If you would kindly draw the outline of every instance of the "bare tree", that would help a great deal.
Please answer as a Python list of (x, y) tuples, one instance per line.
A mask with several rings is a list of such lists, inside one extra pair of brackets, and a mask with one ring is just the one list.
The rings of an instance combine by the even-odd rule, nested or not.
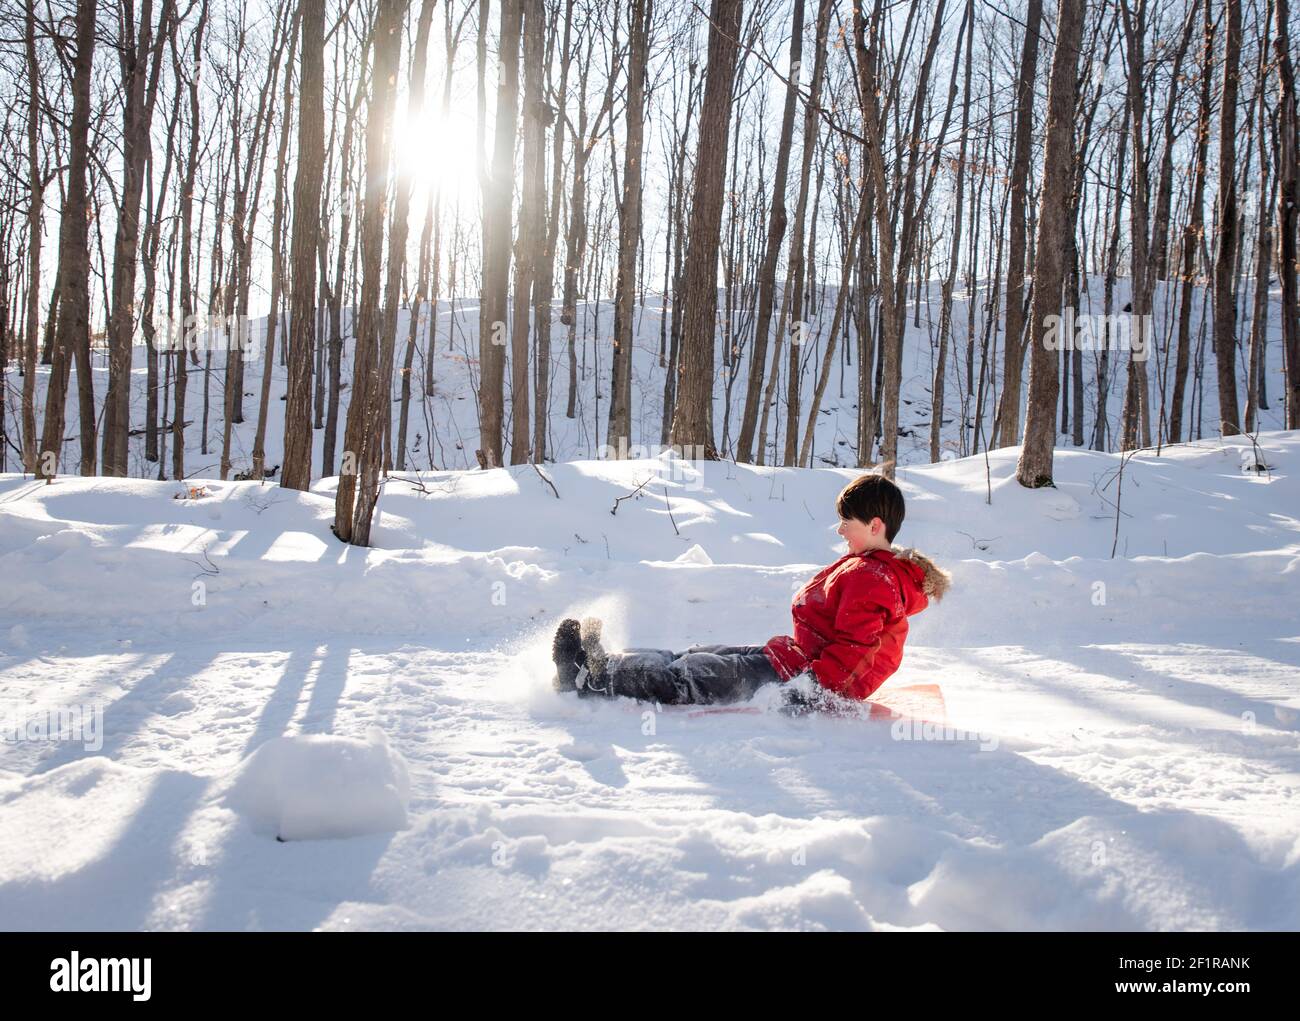
[(293, 200), (293, 217), (290, 258), (291, 274), (288, 351), (288, 385), (285, 405), (283, 458), (281, 468), (281, 485), (294, 490), (308, 490), (311, 480), (312, 430), (310, 419), (312, 355), (316, 340), (316, 269), (321, 237), (321, 198), (324, 156), (324, 44), (325, 0), (299, 0), (300, 73), (298, 95), (297, 161)]
[(25, 326), (22, 361), (23, 372), (22, 414), (23, 462), (25, 472), (34, 473), (38, 470), (35, 402), (37, 346), (39, 329), (42, 234), (41, 230), (45, 183), (39, 147), (40, 69), (37, 58), (35, 20), (35, 0), (27, 0), (25, 11), (25, 52), (28, 76), (28, 109), (27, 134), (31, 198), (28, 213), (28, 276)]
[(521, 195), (514, 261), (515, 265), (511, 339), (511, 464), (521, 464), (530, 460), (529, 323), (537, 272), (541, 264), (545, 242), (545, 131), (554, 118), (544, 98), (543, 71), (545, 25), (541, 0), (519, 0), (523, 7), (523, 61), (525, 82)]
[(175, 345), (175, 392), (172, 428), (173, 460), (172, 474), (177, 480), (185, 477), (184, 419), (188, 382), (187, 357), (192, 351), (190, 336), (195, 312), (193, 284), (191, 280), (194, 191), (200, 145), (200, 111), (198, 87), (202, 64), (203, 38), (208, 16), (208, 0), (202, 0), (193, 36), (193, 50), (189, 75), (185, 77), (174, 35), (171, 48), (174, 76), (178, 86), (184, 79), (188, 96), (189, 134), (180, 199), (181, 242), (180, 247), (180, 298), (182, 326), (181, 344)]
[(390, 382), (380, 379), (381, 288), (384, 274), (383, 239), (392, 152), (393, 107), (406, 0), (379, 0), (374, 30), (373, 60), (366, 132), (366, 198), (361, 228), (362, 264), (361, 300), (357, 320), (352, 399), (349, 405), (344, 445), (344, 463), (336, 493), (334, 532), (342, 541), (368, 547), (382, 461), (383, 417), (390, 414), (386, 398)]
[(1055, 46), (1049, 86), (1042, 191), (1039, 207), (1033, 289), (1028, 327), (1031, 342), (1029, 392), (1022, 451), (1018, 460), (1016, 476), (1021, 485), (1032, 488), (1051, 485), (1055, 439), (1055, 405), (1059, 388), (1059, 362), (1055, 350), (1048, 346), (1049, 332), (1058, 329), (1047, 321), (1049, 317), (1059, 317), (1064, 270), (1060, 240), (1069, 221), (1073, 171), (1073, 129), (1077, 88), (1076, 78), (1085, 4), (1061, 3), (1058, 9)]
[[(785, 198), (798, 87), (801, 72), (805, 6), (803, 0), (794, 0), (792, 21), (789, 70), (772, 189), (771, 208), (758, 284), (758, 303), (753, 346), (750, 358), (750, 369), (740, 432), (737, 442), (736, 459), (741, 462), (750, 461), (757, 425), (776, 282), (777, 264), (787, 225)], [(814, 113), (810, 106), (806, 115), (811, 118)]]
[(139, 215), (145, 163), (150, 153), (150, 130), (161, 74), (162, 55), (174, 15), (174, 0), (163, 0), (156, 31), (152, 24), (153, 0), (142, 0), (137, 40), (130, 41), (135, 28), (130, 18), (132, 4), (119, 8), (123, 16), (120, 26), (122, 37), (119, 53), (122, 74), (123, 116), (122, 194), (118, 208), (114, 258), (112, 308), (108, 333), (109, 355), (109, 381), (105, 397), (102, 459), (104, 475), (125, 476), (128, 469), (127, 457), (130, 411), (130, 380), (136, 313), (135, 290), (139, 248)]
[[(408, 236), (411, 180), (399, 167), (395, 183), (393, 213), (389, 233), (386, 295), (380, 332), (380, 360), (379, 375), (382, 394), (383, 469), (386, 474), (392, 468), (391, 437), (391, 391), (396, 339), (397, 313), (401, 302)], [(435, 0), (423, 0), (417, 23), (415, 47), (409, 76), (408, 109), (422, 111), (424, 99), (424, 81), (426, 73), (428, 41)], [(417, 311), (412, 305), (407, 313), (413, 318)]]
[(68, 134), (69, 151), (66, 192), (60, 219), (59, 277), (60, 289), (57, 332), (48, 387), (38, 471), (48, 484), (54, 479), (62, 453), (66, 392), (70, 370), (70, 359), (76, 358), (81, 412), (81, 475), (95, 475), (94, 411), (91, 393), (89, 342), (89, 272), (87, 171), (91, 98), (90, 94), (98, 0), (82, 0), (77, 9), (74, 69), (72, 85), (73, 109)]
[(479, 324), (480, 376), (480, 464), (486, 468), (503, 465), (504, 370), (511, 246), (510, 241), (518, 90), (522, 0), (501, 0), (499, 51), (500, 68), (496, 112), (495, 144), (491, 169), (484, 178), (482, 295)]
[[(760, 464), (764, 463), (767, 441), (769, 410), (774, 404), (778, 372), (789, 314), (798, 325), (794, 328), (799, 331), (791, 340), (792, 346), (803, 338), (803, 328), (800, 320), (805, 271), (805, 234), (812, 162), (818, 136), (818, 117), (825, 74), (827, 44), (833, 0), (821, 0), (816, 25), (816, 42), (810, 92), (804, 118), (799, 191), (795, 206), (795, 216), (789, 243), (787, 263), (787, 279), (773, 353), (770, 372), (761, 407), (755, 460)], [(859, 458), (865, 457), (864, 449), (872, 445), (868, 442), (864, 444), (860, 434), (859, 445)], [(869, 195), (871, 186), (869, 181), (863, 190)]]
[(1236, 140), (1237, 104), (1242, 26), (1240, 0), (1224, 0), (1226, 17), (1223, 82), (1220, 105), (1218, 223), (1214, 272), (1214, 348), (1217, 365), (1221, 435), (1228, 436), (1239, 433), (1240, 427), (1235, 367), (1236, 339), (1235, 261), (1239, 242), (1236, 179)]
[(360, 54), (360, 65), (363, 71), (358, 74), (352, 99), (344, 113), (344, 127), (340, 171), (339, 206), (340, 220), (333, 289), (330, 298), (330, 336), (328, 358), (328, 406), (323, 443), (321, 475), (326, 476), (335, 474), (335, 454), (342, 383), (341, 372), (343, 345), (342, 311), (347, 284), (345, 274), (350, 244), (350, 230), (354, 212), (352, 154), (357, 112), (366, 96), (370, 49), (374, 34), (366, 30)]
[(628, 103), (626, 109), (626, 140), (624, 149), (623, 190), (620, 205), (618, 260), (613, 333), (614, 350), (611, 367), (611, 395), (606, 443), (621, 457), (631, 442), (633, 311), (636, 260), (642, 227), (642, 167), (647, 61), (653, 5), (652, 0), (633, 0), (630, 18), (630, 62), (628, 70)]
[(1026, 186), (1029, 175), (1037, 55), (1042, 23), (1042, 0), (1028, 0), (1025, 12), (1025, 25), (1016, 91), (1016, 116), (1010, 177), (1010, 213), (1006, 294), (1003, 389), (997, 425), (998, 445), (1012, 446), (1020, 440), (1019, 409), (1025, 348), (1022, 339), (1024, 328), (1023, 290), (1025, 269), (1026, 227)]
[[(877, 271), (881, 301), (882, 349), (885, 399), (881, 430), (883, 471), (889, 478), (893, 476), (897, 454), (898, 394), (896, 380), (901, 352), (901, 332), (903, 324), (898, 308), (898, 294), (895, 284), (895, 246), (882, 144), (887, 132), (880, 105), (879, 70), (876, 47), (867, 45), (867, 25), (861, 7), (854, 7), (854, 37), (861, 81), (859, 92), (862, 100), (869, 172), (876, 195), (874, 206), (877, 223)], [(878, 27), (882, 11), (882, 0), (876, 0), (872, 25)]]
[(1181, 239), (1181, 280), (1174, 375), (1169, 411), (1169, 441), (1175, 443), (1181, 442), (1186, 381), (1191, 357), (1191, 314), (1194, 292), (1195, 267), (1198, 247), (1203, 242), (1204, 226), (1203, 210), (1210, 126), (1215, 24), (1210, 0), (1205, 0), (1203, 8), (1199, 101), (1193, 165), (1193, 179), (1189, 203), (1190, 215)]
[[(1130, 10), (1129, 0), (1121, 0), (1120, 7), (1127, 48), (1128, 69), (1127, 82), (1133, 171), (1130, 206), (1131, 220), (1132, 282), (1131, 308), (1135, 329), (1140, 330), (1150, 315), (1152, 282), (1149, 272), (1150, 223), (1148, 209), (1149, 187), (1147, 148), (1145, 66), (1146, 0), (1137, 0), (1136, 17)], [(1150, 445), (1149, 407), (1150, 403), (1145, 351), (1133, 347), (1128, 360), (1128, 383), (1121, 433), (1123, 450), (1131, 450), (1139, 446), (1139, 424), (1141, 429), (1141, 447)]]
[(942, 285), (939, 336), (939, 349), (935, 361), (932, 390), (932, 408), (929, 451), (931, 462), (938, 462), (940, 455), (949, 334), (951, 330), (953, 292), (963, 233), (963, 201), (966, 177), (967, 144), (972, 103), (971, 90), (972, 55), (974, 28), (973, 0), (967, 0), (957, 45), (964, 33), (966, 42), (962, 114), (962, 122), (957, 163), (955, 171), (956, 182), (953, 209), (953, 236), (947, 275)]
[(1300, 299), (1297, 288), (1297, 219), (1300, 214), (1300, 189), (1297, 185), (1297, 134), (1300, 129), (1297, 107), (1294, 72), (1289, 39), (1289, 0), (1276, 0), (1273, 51), (1278, 74), (1280, 95), (1277, 111), (1277, 165), (1278, 169), (1277, 192), (1278, 271), (1282, 287), (1282, 332), (1286, 362), (1286, 429), (1300, 429)]
[(683, 283), (683, 331), (678, 392), (669, 442), (681, 451), (692, 447), (709, 460), (718, 457), (712, 434), (712, 403), (717, 300), (717, 262), (730, 120), (742, 6), (742, 0), (713, 0), (710, 17), (707, 76), (701, 113), (689, 239)]

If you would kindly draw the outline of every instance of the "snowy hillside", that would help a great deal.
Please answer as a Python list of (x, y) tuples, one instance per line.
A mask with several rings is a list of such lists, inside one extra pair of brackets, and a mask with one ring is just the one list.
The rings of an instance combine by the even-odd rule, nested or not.
[[(983, 456), (900, 470), (909, 512), (898, 542), (925, 550), (955, 577), (949, 598), (916, 618), (901, 671), (883, 689), (938, 683), (951, 730), (935, 734), (866, 719), (791, 718), (771, 712), (706, 716), (556, 695), (549, 687), (549, 633), (564, 614), (600, 613), (615, 644), (650, 646), (759, 642), (788, 628), (791, 591), (839, 551), (832, 498), (855, 471), (775, 469), (670, 460), (594, 461), (393, 476), (383, 487), (372, 550), (341, 546), (331, 535), (333, 478), (300, 495), (268, 484), (203, 481), (207, 495), (178, 501), (178, 483), (63, 477), (50, 486), (0, 475), (0, 926), (7, 928), (471, 928), (636, 927), (1297, 929), (1300, 915), (1300, 433), (1262, 434), (1262, 473), (1249, 439), (1207, 440), (1134, 457), (1118, 479), (1118, 455), (1059, 449), (1056, 490), (1024, 491), (1013, 480), (1016, 449)], [(42, 739), (79, 720), (79, 741)]]
[[(420, 470), (473, 468), (480, 445), (478, 417), (479, 299), (461, 297), (419, 307), (407, 441), (407, 467)], [(575, 342), (576, 380), (573, 419), (565, 415), (569, 392), (567, 329), (556, 319), (551, 325), (547, 458), (558, 461), (597, 458), (608, 439), (613, 304), (605, 299), (579, 303)], [(978, 448), (986, 446), (1001, 385), (1001, 327), (986, 339), (987, 283), (973, 292), (955, 291), (941, 435), (943, 456), (957, 456), (971, 449), (975, 428), (976, 399), (967, 395), (968, 336), (977, 351), (988, 339), (994, 379), (971, 387), (984, 393)], [(909, 302), (903, 351), (898, 459), (903, 464), (929, 463), (929, 432), (940, 307), (940, 284), (932, 282), (921, 299)], [(632, 387), (632, 444), (653, 454), (660, 449), (666, 368), (658, 363), (664, 325), (662, 296), (651, 294), (635, 309)], [(850, 324), (848, 362), (842, 340), (837, 346), (818, 416), (812, 465), (857, 465), (857, 343)], [(186, 477), (218, 478), (222, 447), (225, 351), (216, 351), (207, 382), (209, 411), (204, 445), (204, 369), (190, 366), (186, 395)], [(729, 387), (720, 336), (715, 354), (714, 438), (723, 454), (733, 457), (750, 370), (752, 343), (744, 346)], [(261, 389), (266, 319), (250, 323), (251, 350), (244, 372), (243, 421), (232, 426), (232, 475), (250, 470)], [(802, 435), (834, 312), (836, 288), (828, 286), (808, 318), (807, 340), (802, 353), (800, 428)], [(1282, 349), (1277, 287), (1268, 298), (1269, 324), (1264, 345), (1269, 407), (1260, 411), (1260, 429), (1272, 430), (1284, 427)], [(137, 347), (133, 364), (129, 475), (157, 479), (159, 466), (144, 459), (148, 381), (144, 347)], [(1211, 356), (1203, 377), (1189, 371), (1183, 437), (1211, 436), (1217, 432), (1217, 385)], [(267, 466), (281, 464), (287, 372), (277, 347), (272, 369), (265, 445)], [(1104, 383), (1108, 445), (1115, 447), (1126, 384), (1127, 352), (1113, 353)], [(781, 462), (786, 426), (786, 359), (783, 355), (769, 419), (766, 463)], [(1091, 439), (1101, 397), (1095, 351), (1084, 351), (1084, 436)], [(1158, 352), (1147, 362), (1154, 410), (1166, 415), (1173, 375), (1171, 360)], [(397, 317), (391, 435), (399, 432), (401, 372), (412, 312), (403, 307)], [(336, 454), (341, 445), (351, 389), (353, 351), (350, 313), (343, 311), (344, 350)], [(76, 438), (76, 370), (67, 399), (70, 419), (60, 463), (64, 473), (78, 473), (81, 453)], [(1174, 298), (1163, 283), (1156, 294), (1154, 324), (1163, 345), (1178, 318)], [(1203, 346), (1210, 308), (1206, 291), (1195, 289), (1192, 316), (1193, 339)], [(1080, 314), (1103, 314), (1102, 281), (1091, 276), (1080, 299)], [(95, 400), (102, 404), (107, 383), (106, 353), (92, 355)], [(320, 477), (324, 431), (313, 429), (313, 477)], [(40, 366), (37, 377), (37, 408), (44, 412), (48, 366)], [(1111, 312), (1128, 300), (1128, 280), (1118, 280)], [(425, 351), (431, 342), (433, 385), (425, 398)], [(510, 436), (511, 374), (506, 371), (506, 437)], [(1238, 365), (1239, 398), (1244, 408), (1246, 367)], [(1243, 304), (1253, 300), (1253, 280), (1246, 280), (1241, 291)], [(752, 318), (752, 309), (733, 311), (738, 325)], [(170, 452), (162, 466), (171, 474)]]

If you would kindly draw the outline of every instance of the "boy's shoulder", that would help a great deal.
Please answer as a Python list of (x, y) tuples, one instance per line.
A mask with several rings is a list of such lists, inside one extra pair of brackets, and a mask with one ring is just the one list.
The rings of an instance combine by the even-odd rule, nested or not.
[(880, 584), (907, 602), (906, 594), (902, 591), (905, 581), (928, 599), (936, 601), (942, 599), (951, 586), (951, 574), (939, 567), (927, 556), (912, 547), (895, 547), (875, 549), (856, 554), (847, 554), (822, 570), (820, 575), (832, 584), (847, 584), (857, 589)]
[(927, 556), (915, 548), (907, 547), (894, 547), (887, 552), (892, 560), (903, 567), (912, 575), (920, 590), (929, 600), (940, 601), (950, 588), (952, 580), (951, 574), (937, 565)]
[(903, 600), (898, 576), (888, 562), (893, 558), (890, 550), (872, 550), (846, 557), (836, 574), (841, 583), (861, 595), (869, 595), (885, 606), (895, 605), (901, 610)]

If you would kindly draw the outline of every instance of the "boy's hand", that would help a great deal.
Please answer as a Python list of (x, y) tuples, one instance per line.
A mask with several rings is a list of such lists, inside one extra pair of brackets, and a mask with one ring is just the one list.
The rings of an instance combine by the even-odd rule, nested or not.
[(809, 669), (811, 658), (798, 646), (793, 637), (786, 635), (780, 635), (772, 637), (763, 649), (784, 682)]
[(781, 712), (791, 715), (801, 715), (819, 710), (825, 702), (824, 690), (818, 684), (813, 688), (806, 688), (797, 684), (791, 683), (783, 686), (781, 690), (782, 706)]

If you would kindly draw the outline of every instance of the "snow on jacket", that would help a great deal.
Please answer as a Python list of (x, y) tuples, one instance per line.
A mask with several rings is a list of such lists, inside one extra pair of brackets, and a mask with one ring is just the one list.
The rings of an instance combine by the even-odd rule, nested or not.
[(794, 595), (792, 606), (794, 636), (780, 635), (769, 640), (762, 651), (784, 681), (809, 670), (823, 687), (849, 698), (866, 699), (899, 668), (908, 631), (908, 617), (928, 607), (930, 599), (940, 600), (950, 585), (950, 575), (916, 550), (894, 548), (846, 555), (820, 571)]

